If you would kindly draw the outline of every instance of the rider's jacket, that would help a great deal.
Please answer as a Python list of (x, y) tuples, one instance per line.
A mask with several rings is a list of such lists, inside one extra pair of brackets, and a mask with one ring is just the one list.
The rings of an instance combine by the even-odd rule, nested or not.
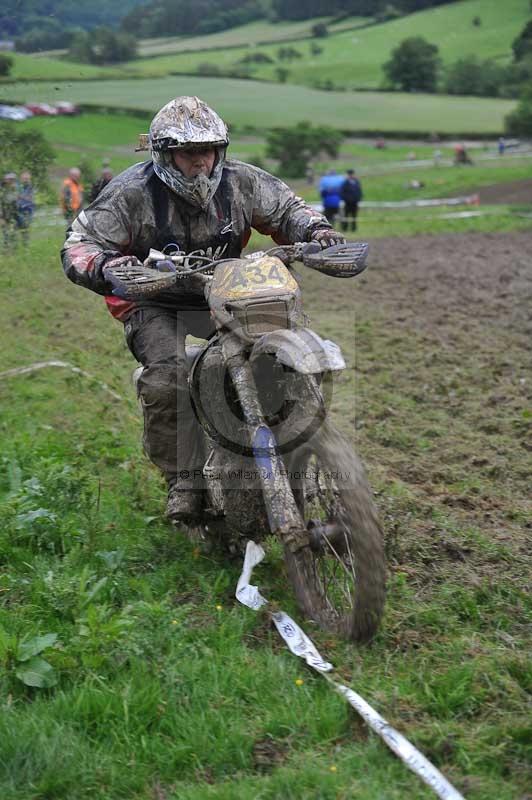
[[(71, 225), (62, 252), (64, 271), (72, 281), (104, 295), (112, 314), (123, 320), (135, 304), (112, 296), (102, 272), (107, 261), (121, 255), (136, 255), (142, 262), (148, 255), (150, 248), (168, 252), (176, 248), (190, 254), (219, 258), (238, 258), (250, 237), (252, 228), (273, 238), (279, 245), (310, 240), (312, 232), (319, 228), (331, 228), (326, 219), (293, 193), (285, 183), (259, 168), (234, 160), (226, 160), (218, 189), (205, 210), (191, 206), (181, 199), (158, 178), (150, 161), (134, 165), (113, 179), (90, 206), (82, 212)], [(186, 294), (177, 288), (142, 303), (199, 308), (207, 307), (203, 296)]]

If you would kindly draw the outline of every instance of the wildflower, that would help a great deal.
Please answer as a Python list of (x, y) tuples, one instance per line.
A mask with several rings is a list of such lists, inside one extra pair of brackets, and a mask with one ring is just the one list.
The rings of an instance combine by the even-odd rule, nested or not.
[(223, 608), (223, 606), (219, 604), (216, 605), (216, 610), (219, 611), (221, 611)]
[(297, 678), (295, 681), (296, 686), (301, 686), (304, 684), (304, 680), (300, 678)]

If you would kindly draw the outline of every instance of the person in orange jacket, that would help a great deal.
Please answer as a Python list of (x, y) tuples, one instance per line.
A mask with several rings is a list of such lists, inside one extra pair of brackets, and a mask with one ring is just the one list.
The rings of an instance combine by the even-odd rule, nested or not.
[(81, 173), (78, 168), (74, 167), (69, 170), (69, 176), (63, 182), (61, 193), (61, 205), (66, 222), (69, 226), (72, 221), (79, 213), (83, 204), (83, 186), (81, 183)]

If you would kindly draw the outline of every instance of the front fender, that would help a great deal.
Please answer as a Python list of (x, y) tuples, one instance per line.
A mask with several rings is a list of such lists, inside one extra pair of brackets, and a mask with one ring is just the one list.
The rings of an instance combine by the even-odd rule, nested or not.
[(251, 361), (266, 353), (274, 354), (280, 363), (302, 374), (314, 374), (345, 369), (345, 363), (339, 346), (329, 340), (324, 340), (309, 328), (281, 329), (266, 334), (256, 341), (253, 347), (251, 355)]

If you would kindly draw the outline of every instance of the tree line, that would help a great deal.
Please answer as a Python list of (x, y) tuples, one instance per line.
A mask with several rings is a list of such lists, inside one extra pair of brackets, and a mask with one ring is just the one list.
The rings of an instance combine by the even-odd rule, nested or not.
[[(420, 36), (410, 37), (404, 40), (392, 51), (390, 59), (383, 65), (386, 84), (385, 88), (406, 91), (434, 92), (441, 91), (447, 94), (498, 97), (519, 97), (527, 83), (532, 81), (532, 19), (524, 27), (512, 44), (513, 60), (506, 65), (492, 59), (480, 59), (473, 55), (463, 57), (446, 67), (442, 65), (437, 45), (429, 42)], [(481, 24), (480, 18), (475, 18), (472, 24)]]
[(88, 5), (71, 0), (3, 0), (0, 16), (0, 39), (15, 39), (17, 49), (26, 52), (67, 47), (73, 35), (82, 31), (91, 31), (103, 27), (122, 30), (137, 37), (199, 34), (219, 31), (260, 19), (276, 22), (311, 19), (318, 16), (331, 17), (366, 16), (371, 18), (386, 19), (458, 0), (147, 0), (124, 0), (114, 4), (104, 0), (92, 0)]
[(93, 0), (89, 3), (81, 3), (76, 0), (2, 0), (0, 11), (0, 38), (9, 39), (25, 37), (32, 31), (67, 29), (91, 29), (101, 26), (117, 27), (123, 18), (134, 6), (139, 4), (140, 0), (122, 0), (118, 3), (110, 3), (106, 0)]
[(186, 35), (211, 33), (260, 19), (265, 19), (272, 22), (292, 21), (335, 16), (340, 17), (357, 16), (384, 19), (439, 5), (448, 4), (459, 0), (377, 0), (245, 0), (150, 0), (127, 13), (122, 22), (124, 29), (138, 36)]

